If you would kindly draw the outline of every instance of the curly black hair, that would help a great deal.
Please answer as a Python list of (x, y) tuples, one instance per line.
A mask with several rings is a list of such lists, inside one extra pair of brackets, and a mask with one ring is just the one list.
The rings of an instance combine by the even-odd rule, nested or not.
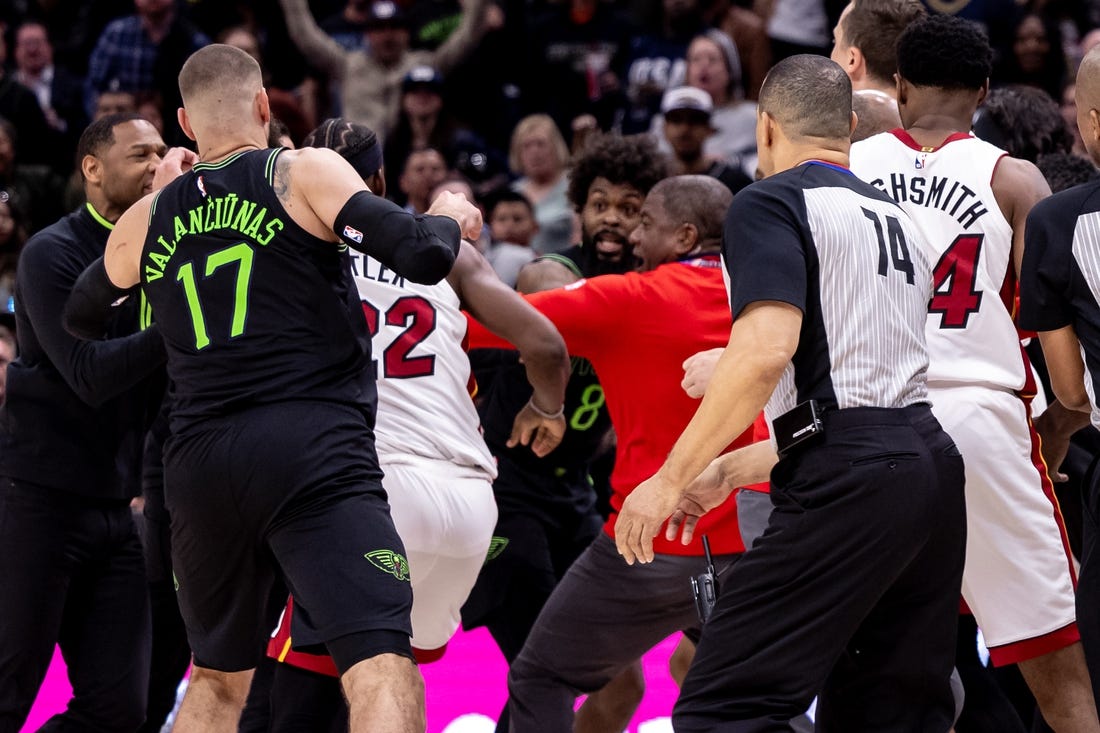
[(1011, 85), (992, 89), (979, 111), (979, 116), (974, 125), (974, 131), (977, 136), (1006, 150), (1010, 155), (1035, 163), (1040, 155), (1058, 152), (1068, 153), (1072, 149), (1073, 141), (1072, 133), (1062, 116), (1060, 107), (1046, 92), (1035, 87), (1020, 85)]
[(913, 85), (953, 89), (980, 89), (992, 73), (993, 52), (985, 32), (976, 23), (954, 16), (934, 14), (912, 22), (902, 34), (898, 42), (898, 74)]
[(1075, 186), (1097, 180), (1100, 176), (1100, 172), (1090, 160), (1081, 156), (1065, 152), (1059, 152), (1040, 155), (1037, 164), (1054, 194)]
[(636, 188), (644, 195), (659, 181), (667, 176), (667, 160), (657, 147), (656, 140), (648, 134), (622, 136), (611, 134), (599, 134), (589, 141), (574, 162), (570, 174), (568, 196), (577, 212), (582, 210), (587, 200), (590, 187), (596, 178), (601, 177), (617, 185), (630, 185)]

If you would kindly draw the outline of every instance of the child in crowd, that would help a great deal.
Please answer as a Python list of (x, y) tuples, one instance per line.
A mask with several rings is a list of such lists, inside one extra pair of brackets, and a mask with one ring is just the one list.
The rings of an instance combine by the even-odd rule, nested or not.
[(503, 189), (487, 197), (485, 208), (493, 242), (485, 256), (503, 282), (514, 288), (521, 267), (536, 258), (537, 254), (531, 247), (531, 243), (539, 229), (534, 213), (533, 205), (525, 195), (512, 189)]

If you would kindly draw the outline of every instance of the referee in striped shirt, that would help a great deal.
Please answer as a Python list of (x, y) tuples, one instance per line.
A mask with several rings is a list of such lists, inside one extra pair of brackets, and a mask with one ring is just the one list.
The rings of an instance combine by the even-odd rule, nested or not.
[[(1020, 285), (1020, 327), (1038, 332), (1055, 395), (1063, 405), (1076, 413), (1077, 421), (1065, 418), (1059, 434), (1049, 445), (1044, 441), (1044, 454), (1051, 457), (1051, 471), (1057, 470), (1066, 454), (1070, 435), (1090, 423), (1100, 429), (1100, 274), (1100, 183), (1093, 181), (1054, 194), (1035, 205), (1027, 219)], [(1084, 527), (1080, 577), (1077, 589), (1078, 624), (1095, 697), (1100, 701), (1100, 619), (1095, 611), (1100, 604), (1100, 573), (1095, 555), (1100, 548), (1100, 473), (1095, 462), (1085, 479)], [(1094, 162), (1100, 162), (1100, 48), (1095, 48), (1084, 58), (1077, 74), (1077, 124), (1087, 151)]]
[(723, 241), (734, 327), (701, 406), (658, 473), (628, 497), (616, 525), (617, 544), (627, 562), (651, 560), (653, 537), (674, 510), (669, 535), (724, 499), (729, 490), (713, 471), (691, 483), (764, 406), (779, 457), (770, 476), (774, 509), (766, 532), (723, 578), (716, 609), (706, 625), (672, 719), (676, 731), (781, 731), (819, 695), (817, 731), (948, 731), (955, 710), (950, 685), (966, 534), (962, 458), (929, 409), (925, 377), (928, 359), (923, 333), (932, 280), (912, 223), (897, 205), (848, 171), (849, 136), (855, 125), (849, 79), (838, 65), (822, 57), (800, 54), (774, 66), (761, 89), (757, 125), (760, 168), (768, 177), (737, 194), (727, 215)]

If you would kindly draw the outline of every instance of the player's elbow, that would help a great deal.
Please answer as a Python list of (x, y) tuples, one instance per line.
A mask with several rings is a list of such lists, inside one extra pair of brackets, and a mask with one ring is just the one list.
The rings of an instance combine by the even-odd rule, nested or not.
[(409, 255), (403, 257), (397, 272), (412, 282), (431, 285), (440, 282), (450, 273), (456, 258), (455, 250), (446, 242), (434, 236), (425, 241), (421, 241), (420, 246), (410, 250)]
[(1083, 382), (1069, 382), (1057, 379), (1052, 373), (1052, 388), (1058, 400), (1069, 410), (1087, 412), (1091, 409), (1089, 398)]
[(521, 348), (521, 356), (524, 362), (532, 365), (536, 364), (552, 369), (556, 368), (568, 374), (569, 370), (569, 357), (566, 345), (557, 330), (551, 326), (549, 330), (536, 336)]

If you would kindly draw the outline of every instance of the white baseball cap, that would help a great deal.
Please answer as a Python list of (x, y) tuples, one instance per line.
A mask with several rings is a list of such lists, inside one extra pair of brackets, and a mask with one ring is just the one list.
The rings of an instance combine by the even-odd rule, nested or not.
[(661, 101), (661, 113), (666, 114), (675, 110), (692, 110), (704, 113), (709, 116), (713, 111), (713, 104), (711, 96), (704, 90), (689, 86), (681, 86), (666, 91)]

